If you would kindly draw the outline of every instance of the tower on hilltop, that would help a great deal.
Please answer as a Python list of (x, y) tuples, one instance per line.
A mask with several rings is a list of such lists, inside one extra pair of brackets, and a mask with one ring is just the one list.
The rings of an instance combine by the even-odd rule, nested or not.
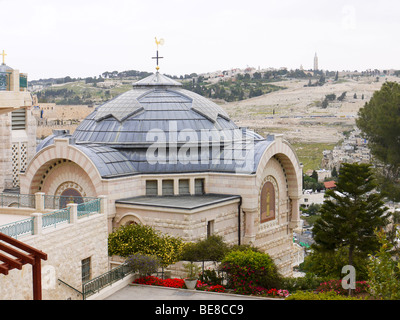
[(314, 71), (317, 71), (318, 69), (318, 60), (317, 53), (315, 53), (314, 60)]

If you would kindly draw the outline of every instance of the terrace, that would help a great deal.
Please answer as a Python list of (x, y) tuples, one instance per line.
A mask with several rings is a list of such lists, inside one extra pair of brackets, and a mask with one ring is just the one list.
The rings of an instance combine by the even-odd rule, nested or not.
[(101, 208), (100, 198), (88, 197), (68, 197), (49, 195), (39, 192), (33, 195), (28, 194), (0, 193), (0, 232), (14, 238), (19, 238), (28, 235), (33, 235), (40, 234), (45, 230), (49, 228), (58, 228), (60, 225), (73, 223), (82, 218), (101, 212)]

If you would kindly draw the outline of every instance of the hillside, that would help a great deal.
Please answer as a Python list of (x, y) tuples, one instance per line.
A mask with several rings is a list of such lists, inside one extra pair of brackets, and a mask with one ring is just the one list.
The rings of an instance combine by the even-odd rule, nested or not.
[[(384, 80), (400, 82), (399, 77), (381, 77), (377, 83), (375, 77), (361, 77), (356, 80), (351, 78), (338, 81), (327, 82), (323, 86), (313, 87), (305, 87), (307, 80), (294, 79), (275, 83), (279, 86), (284, 86), (288, 89), (272, 92), (268, 94), (241, 101), (226, 103), (222, 105), (238, 126), (249, 127), (264, 136), (270, 133), (280, 134), (291, 143), (303, 165), (303, 172), (320, 168), (323, 150), (330, 150), (344, 138), (343, 132), (354, 130), (357, 112), (372, 96), (375, 90), (379, 90)], [(334, 94), (337, 98), (329, 102), (327, 107), (323, 109), (322, 104), (326, 96)], [(345, 98), (341, 101), (336, 99), (346, 92)]]
[[(355, 124), (355, 118), (359, 109), (370, 99), (374, 92), (380, 88), (385, 79), (389, 81), (400, 81), (399, 77), (390, 77), (382, 78), (377, 83), (375, 77), (363, 77), (358, 80), (346, 79), (335, 82), (327, 82), (323, 86), (313, 87), (306, 87), (307, 80), (294, 79), (275, 83), (276, 85), (285, 86), (287, 89), (274, 92), (254, 98), (224, 104), (223, 106), (235, 122), (240, 126), (251, 128), (263, 135), (270, 133), (282, 133), (286, 139), (293, 143), (299, 142), (330, 143), (337, 143), (342, 137), (341, 133), (351, 129)], [(326, 109), (321, 106), (323, 101), (327, 95), (334, 95), (339, 98), (346, 91), (345, 97), (341, 102), (336, 98), (328, 103)]]

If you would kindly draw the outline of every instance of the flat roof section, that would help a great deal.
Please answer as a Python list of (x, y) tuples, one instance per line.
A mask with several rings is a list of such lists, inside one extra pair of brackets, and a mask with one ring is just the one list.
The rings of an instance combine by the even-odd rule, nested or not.
[(150, 206), (181, 209), (187, 210), (191, 210), (199, 208), (206, 206), (225, 202), (237, 199), (240, 199), (240, 195), (233, 195), (211, 194), (205, 194), (201, 195), (186, 195), (164, 196), (141, 196), (135, 197), (116, 200), (115, 202), (119, 204), (139, 205), (144, 206)]

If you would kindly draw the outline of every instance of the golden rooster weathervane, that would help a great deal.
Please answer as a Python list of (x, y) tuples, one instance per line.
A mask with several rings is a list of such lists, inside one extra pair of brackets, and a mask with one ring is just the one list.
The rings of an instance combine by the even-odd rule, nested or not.
[(156, 65), (157, 63), (156, 67), (157, 73), (159, 69), (158, 62), (159, 64), (159, 59), (161, 59), (164, 57), (159, 57), (158, 52), (158, 47), (159, 45), (163, 45), (164, 43), (164, 39), (157, 40), (156, 36), (155, 39), (155, 40), (157, 47), (156, 57), (152, 57), (152, 59), (156, 59)]

